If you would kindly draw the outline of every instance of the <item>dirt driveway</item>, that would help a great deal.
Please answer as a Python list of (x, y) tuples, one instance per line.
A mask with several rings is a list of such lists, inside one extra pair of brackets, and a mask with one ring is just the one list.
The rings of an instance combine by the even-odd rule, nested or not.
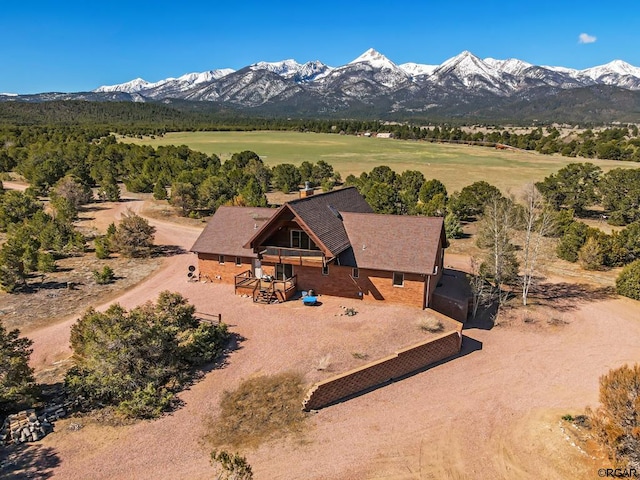
[[(464, 330), (463, 356), (312, 415), (303, 436), (273, 441), (254, 450), (242, 451), (252, 465), (256, 479), (484, 479), (597, 478), (598, 463), (572, 444), (559, 417), (566, 413), (579, 414), (586, 405), (597, 405), (598, 376), (624, 363), (640, 362), (638, 302), (615, 297), (594, 300), (578, 297), (555, 313), (562, 321), (550, 327), (542, 316), (530, 323), (516, 322), (486, 330), (480, 325)], [(212, 371), (180, 396), (185, 406), (159, 420), (115, 428), (89, 422), (81, 430), (68, 429), (73, 419), (57, 423), (57, 431), (36, 445), (57, 459), (55, 468), (40, 470), (55, 479), (210, 479), (213, 473), (208, 461), (210, 448), (203, 442), (207, 420), (218, 412), (220, 395), (247, 377), (290, 370), (300, 371), (311, 381), (318, 375), (315, 366), (322, 355), (333, 353), (338, 372), (340, 355), (380, 344), (395, 323), (417, 313), (412, 309), (356, 305), (360, 312), (351, 324), (348, 317), (335, 317), (345, 300), (326, 298), (322, 307), (310, 310), (297, 304), (257, 305), (245, 298), (235, 297), (230, 286), (186, 282), (187, 266), (195, 261), (191, 254), (171, 256), (159, 272), (117, 300), (128, 308), (155, 297), (164, 288), (183, 293), (203, 312), (220, 313), (233, 330), (246, 338), (223, 367)], [(35, 341), (33, 361), (37, 368), (46, 368), (51, 362), (68, 355), (68, 337), (73, 318), (30, 334)], [(156, 221), (157, 241), (189, 248), (200, 231)], [(128, 206), (140, 208), (141, 204), (130, 202)]]

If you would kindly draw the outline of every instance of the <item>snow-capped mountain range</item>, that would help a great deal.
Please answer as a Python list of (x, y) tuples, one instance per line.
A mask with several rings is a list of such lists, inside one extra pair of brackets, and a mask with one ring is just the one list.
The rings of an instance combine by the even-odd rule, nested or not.
[(372, 48), (344, 66), (332, 67), (315, 60), (301, 64), (291, 59), (278, 62), (259, 62), (238, 70), (219, 69), (151, 82), (138, 78), (118, 85), (102, 86), (90, 92), (68, 94), (50, 93), (19, 97), (0, 96), (1, 101), (41, 101), (74, 99), (104, 101), (123, 101), (175, 103), (185, 101), (210, 102), (229, 108), (278, 115), (321, 116), (325, 115), (414, 114), (436, 114), (442, 116), (457, 116), (514, 115), (530, 107), (531, 114), (538, 118), (538, 111), (562, 113), (579, 107), (583, 112), (616, 111), (632, 112), (637, 117), (640, 110), (640, 69), (620, 60), (582, 70), (548, 66), (539, 66), (516, 59), (481, 59), (467, 50), (439, 65), (411, 63), (397, 64)]
[[(278, 62), (259, 62), (239, 70), (224, 69), (188, 74), (151, 83), (139, 78), (122, 84), (98, 87), (94, 92), (116, 92), (137, 93), (150, 98), (161, 98), (169, 96), (176, 98), (187, 98), (198, 96), (194, 90), (207, 87), (221, 79), (233, 74), (239, 82), (250, 72), (267, 71), (298, 85), (305, 85), (322, 93), (337, 82), (356, 86), (364, 79), (390, 90), (395, 90), (408, 86), (439, 85), (454, 84), (470, 89), (484, 89), (505, 95), (521, 91), (534, 86), (550, 86), (564, 88), (573, 88), (598, 84), (613, 85), (632, 90), (640, 90), (640, 69), (620, 60), (615, 60), (607, 64), (582, 70), (576, 70), (562, 67), (538, 66), (516, 59), (497, 60), (492, 58), (480, 59), (469, 51), (465, 51), (439, 65), (429, 65), (413, 63), (396, 64), (374, 49), (370, 49), (342, 67), (332, 67), (317, 61), (301, 64), (291, 59)], [(355, 97), (361, 92), (366, 98), (367, 93), (347, 88)], [(362, 76), (345, 81), (346, 77)], [(209, 95), (207, 99), (214, 99), (215, 95)]]

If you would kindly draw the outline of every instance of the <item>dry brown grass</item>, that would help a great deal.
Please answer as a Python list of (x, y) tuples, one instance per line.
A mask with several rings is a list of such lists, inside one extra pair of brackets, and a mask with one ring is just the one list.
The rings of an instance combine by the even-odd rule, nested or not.
[(424, 331), (430, 332), (431, 333), (435, 333), (443, 331), (444, 327), (443, 323), (439, 320), (433, 317), (429, 317), (419, 321), (419, 328)]
[(301, 374), (288, 372), (275, 375), (257, 377), (246, 380), (234, 391), (225, 393), (222, 398), (220, 416), (212, 422), (209, 432), (208, 439), (214, 446), (253, 447), (273, 438), (301, 432), (307, 415), (300, 409), (305, 391)]

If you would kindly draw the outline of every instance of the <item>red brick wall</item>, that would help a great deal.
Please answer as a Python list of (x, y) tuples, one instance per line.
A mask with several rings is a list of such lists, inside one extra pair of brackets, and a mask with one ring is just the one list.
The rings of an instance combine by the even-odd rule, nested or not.
[(420, 308), (424, 308), (424, 294), (426, 286), (426, 277), (416, 274), (411, 274), (405, 273), (403, 286), (393, 286), (393, 272), (382, 272), (362, 269), (359, 276), (358, 283), (365, 292), (363, 300), (376, 301), (383, 300), (392, 303), (414, 306)]
[(358, 298), (358, 289), (349, 276), (352, 272), (351, 267), (343, 267), (335, 265), (329, 265), (329, 275), (322, 275), (322, 269), (319, 267), (314, 267), (294, 266), (294, 272), (297, 276), (298, 289), (307, 291), (313, 289), (317, 294), (343, 297), (348, 298)]
[[(363, 269), (359, 269), (359, 277), (356, 281), (357, 285), (350, 277), (352, 273), (352, 268), (330, 264), (328, 276), (322, 275), (322, 268), (294, 265), (293, 272), (297, 275), (298, 289), (307, 291), (313, 289), (317, 294), (343, 297), (375, 302), (380, 301), (423, 308), (424, 291), (427, 287), (424, 277), (420, 275), (405, 273), (403, 287), (392, 286), (393, 276), (392, 272), (385, 272)], [(242, 257), (242, 266), (235, 266), (235, 256), (225, 256), (225, 264), (219, 264), (218, 255), (199, 253), (198, 260), (200, 279), (212, 282), (234, 284), (234, 276), (247, 270), (252, 270), (252, 258)], [(275, 266), (263, 263), (261, 272), (265, 275), (275, 275)], [(432, 277), (430, 288), (434, 290), (441, 275), (440, 269), (437, 278)], [(362, 290), (362, 297), (358, 294)]]
[[(350, 277), (352, 273), (352, 268), (330, 264), (328, 275), (322, 275), (322, 270), (318, 267), (294, 266), (294, 272), (297, 276), (298, 282), (298, 289), (306, 291), (313, 289), (317, 294), (359, 299), (367, 301), (383, 301), (391, 303), (407, 305), (423, 308), (423, 299), (426, 286), (424, 276), (405, 273), (403, 287), (397, 287), (392, 285), (393, 277), (392, 272), (386, 272), (363, 269), (359, 269), (359, 278), (354, 281)], [(358, 295), (362, 290), (362, 296)]]
[(198, 266), (201, 281), (206, 281), (218, 283), (234, 284), (234, 276), (252, 268), (252, 263), (253, 259), (248, 257), (241, 257), (242, 266), (236, 266), (235, 262), (236, 256), (225, 256), (225, 264), (220, 264), (218, 255), (198, 253)]
[(455, 331), (443, 334), (435, 338), (402, 350), (392, 355), (316, 384), (310, 389), (303, 403), (303, 409), (307, 411), (319, 409), (332, 404), (340, 400), (393, 379), (400, 377), (456, 354), (460, 351), (462, 325), (461, 323)]

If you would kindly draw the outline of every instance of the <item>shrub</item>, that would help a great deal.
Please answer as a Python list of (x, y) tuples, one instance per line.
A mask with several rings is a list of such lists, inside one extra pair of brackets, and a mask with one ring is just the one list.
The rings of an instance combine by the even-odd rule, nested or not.
[(97, 259), (105, 259), (109, 258), (110, 254), (109, 245), (109, 240), (105, 237), (98, 237), (94, 240), (95, 252)]
[(29, 365), (32, 341), (26, 338), (21, 338), (19, 330), (7, 331), (2, 323), (0, 323), (0, 363), (1, 367), (0, 374), (0, 418), (33, 402), (36, 387), (32, 369)]
[(103, 285), (112, 283), (115, 279), (114, 270), (106, 264), (101, 271), (94, 270), (93, 273), (94, 278), (97, 284)]
[(201, 325), (194, 316), (195, 308), (179, 294), (165, 291), (160, 294), (156, 303), (148, 303), (128, 311), (116, 304), (111, 306), (104, 312), (98, 312), (93, 309), (88, 309), (71, 329), (71, 345), (76, 366), (68, 372), (65, 381), (71, 395), (83, 399), (87, 408), (100, 408), (106, 406), (115, 406), (118, 412), (126, 417), (153, 418), (172, 407), (175, 395), (192, 377), (194, 368), (218, 356), (226, 345), (229, 337), (225, 325)]
[(130, 210), (122, 215), (122, 219), (116, 230), (112, 238), (112, 246), (126, 257), (142, 257), (150, 255), (155, 231), (155, 227), (149, 225), (148, 221)]
[(636, 468), (640, 467), (640, 365), (636, 364), (632, 367), (625, 365), (620, 368), (610, 371), (600, 378), (600, 407), (594, 412), (589, 411), (594, 432), (598, 439), (607, 450), (611, 458), (621, 465), (626, 464)]
[(623, 268), (616, 280), (616, 289), (618, 294), (637, 300), (640, 300), (640, 259), (634, 261)]
[(154, 187), (153, 191), (153, 195), (154, 199), (159, 200), (166, 200), (168, 197), (167, 191), (165, 187), (163, 186), (161, 182), (157, 182)]
[(444, 327), (443, 323), (439, 320), (433, 317), (429, 317), (420, 321), (419, 326), (421, 330), (429, 332), (434, 333), (442, 331)]
[(54, 257), (51, 253), (45, 252), (37, 252), (37, 271), (46, 273), (53, 272), (56, 270), (56, 265)]
[(572, 262), (576, 262), (578, 259), (578, 253), (586, 241), (589, 228), (584, 222), (573, 222), (566, 230), (564, 234), (561, 238), (556, 251), (559, 258)]
[(578, 253), (578, 259), (581, 266), (587, 270), (598, 270), (602, 268), (604, 261), (604, 253), (597, 239), (593, 237), (589, 237), (585, 243), (580, 249)]
[(456, 238), (454, 239), (462, 238), (464, 235), (460, 220), (458, 216), (454, 213), (450, 213), (445, 216), (444, 225), (447, 238)]
[(211, 454), (211, 462), (218, 471), (216, 472), (218, 480), (252, 480), (253, 476), (252, 469), (246, 458), (237, 454), (231, 454), (224, 450), (219, 451), (215, 450)]

